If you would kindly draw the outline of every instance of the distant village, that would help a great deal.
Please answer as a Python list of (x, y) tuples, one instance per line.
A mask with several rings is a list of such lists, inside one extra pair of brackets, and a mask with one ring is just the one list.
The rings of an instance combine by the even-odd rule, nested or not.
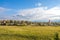
[(21, 20), (22, 21), (12, 20), (0, 20), (0, 25), (3, 26), (25, 26), (29, 25), (34, 26), (60, 26), (60, 22), (51, 22), (50, 20), (47, 22), (34, 22)]

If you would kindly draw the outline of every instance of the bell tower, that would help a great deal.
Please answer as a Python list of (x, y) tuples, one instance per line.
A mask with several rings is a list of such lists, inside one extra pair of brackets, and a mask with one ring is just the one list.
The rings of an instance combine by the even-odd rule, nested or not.
[(48, 24), (51, 25), (51, 20), (49, 18)]

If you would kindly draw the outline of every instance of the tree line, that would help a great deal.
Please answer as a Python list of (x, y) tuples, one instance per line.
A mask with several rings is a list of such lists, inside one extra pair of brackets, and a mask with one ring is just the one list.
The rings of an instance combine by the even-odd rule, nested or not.
[(25, 26), (29, 25), (36, 26), (60, 26), (60, 22), (34, 22), (30, 21), (18, 20), (0, 20), (0, 25), (9, 26)]

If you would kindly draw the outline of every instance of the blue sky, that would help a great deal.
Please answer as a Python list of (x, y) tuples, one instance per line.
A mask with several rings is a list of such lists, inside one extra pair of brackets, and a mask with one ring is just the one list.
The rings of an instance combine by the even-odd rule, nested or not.
[(24, 8), (22, 9), (28, 8), (32, 8), (36, 7), (35, 4), (38, 3), (42, 3), (43, 5), (42, 6), (55, 7), (53, 6), (60, 5), (60, 0), (0, 0), (0, 6), (2, 7), (15, 9), (20, 9)]
[[(0, 19), (17, 19), (21, 20), (19, 19), (26, 20), (46, 20), (44, 19), (48, 20), (50, 19), (53, 20), (57, 20), (55, 19), (60, 20), (60, 11), (59, 13), (60, 9), (60, 0), (0, 0)], [(58, 13), (57, 14), (57, 12), (58, 12)]]

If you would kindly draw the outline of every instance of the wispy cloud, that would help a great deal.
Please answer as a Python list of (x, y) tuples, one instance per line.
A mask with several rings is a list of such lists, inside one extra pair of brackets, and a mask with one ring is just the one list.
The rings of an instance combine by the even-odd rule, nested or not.
[(6, 8), (2, 7), (0, 7), (0, 12), (10, 11), (11, 9)]
[(15, 10), (7, 8), (1, 7), (0, 8), (0, 19), (12, 19), (12, 16)]
[(36, 2), (35, 6), (39, 7), (43, 5), (41, 3), (37, 3)]

